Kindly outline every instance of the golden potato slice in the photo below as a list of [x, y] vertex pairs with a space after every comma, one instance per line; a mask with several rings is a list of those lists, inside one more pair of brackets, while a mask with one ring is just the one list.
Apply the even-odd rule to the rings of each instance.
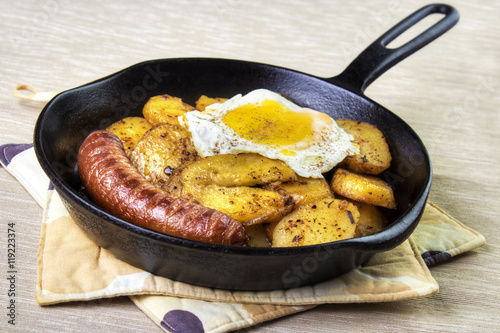
[[223, 98], [212, 98], [205, 96], [207, 95], [203, 95], [199, 97], [199, 98], [196, 102], [196, 109], [200, 111], [204, 111], [207, 106], [213, 104], [218, 103], [222, 103], [228, 100], [229, 99]]
[[371, 204], [376, 206], [380, 206], [392, 209], [396, 209], [396, 204], [392, 188], [388, 183], [374, 176], [363, 175], [340, 168], [338, 168], [334, 173], [331, 183], [331, 187], [334, 193], [353, 200]]
[[272, 191], [283, 192], [290, 194], [296, 206], [324, 198], [333, 198], [333, 194], [329, 185], [325, 178], [307, 178], [299, 176], [296, 181], [272, 183], [264, 185], [264, 188]]
[[291, 211], [293, 207], [293, 203], [289, 196], [283, 195], [276, 192], [264, 190], [265, 189], [244, 186], [230, 187], [226, 187], [215, 185], [194, 185], [183, 183], [182, 197], [198, 202], [204, 206], [215, 209], [239, 221], [244, 225], [250, 225], [278, 220]]
[[382, 132], [376, 127], [368, 123], [351, 120], [341, 119], [335, 120], [339, 126], [354, 137], [354, 143], [359, 146], [359, 153], [353, 156], [348, 156], [341, 162], [340, 166], [355, 172], [361, 173], [372, 174], [376, 175], [389, 168], [392, 159], [387, 142]]
[[386, 217], [382, 213], [376, 206], [364, 203], [358, 202], [353, 203], [357, 206], [360, 216], [357, 226], [361, 236], [370, 235], [382, 231], [386, 225], [387, 221]]
[[336, 199], [322, 199], [300, 206], [299, 208], [283, 218], [275, 227], [273, 231], [272, 247], [289, 247], [311, 245], [331, 242], [354, 237], [357, 223], [359, 219], [359, 213], [357, 207], [349, 201]]
[[182, 99], [165, 94], [151, 97], [143, 108], [143, 116], [153, 125], [157, 125], [167, 123], [179, 125], [178, 116], [185, 114], [186, 112], [194, 110], [192, 106], [183, 102]]
[[280, 181], [293, 181], [297, 180], [297, 176], [293, 170], [288, 167], [285, 163], [279, 160], [270, 159], [261, 155], [253, 153], [245, 153], [243, 154], [223, 154], [206, 157], [190, 165], [182, 171], [182, 179], [183, 183], [189, 182], [193, 184], [208, 185], [216, 185], [228, 187], [239, 186], [253, 186]]
[[271, 244], [268, 239], [264, 230], [264, 228], [263, 224], [255, 224], [248, 226], [244, 226], [245, 231], [246, 231], [248, 238], [248, 245], [252, 247], [271, 247]]
[[198, 202], [205, 206], [218, 210], [240, 221], [245, 225], [276, 221], [286, 214], [290, 212], [293, 207], [293, 201], [287, 193], [279, 193], [254, 186], [272, 182], [297, 179], [296, 174], [283, 162], [267, 158], [257, 154], [245, 154], [229, 155], [217, 155], [203, 158], [176, 171], [164, 188], [169, 192]]
[[280, 220], [277, 221], [269, 223], [265, 223], [263, 224], [264, 228], [264, 230], [268, 239], [271, 243], [272, 245], [273, 239], [274, 231], [277, 225], [279, 224]]
[[174, 169], [187, 161], [192, 161], [200, 159], [191, 141], [189, 132], [180, 125], [168, 124], [163, 124], [155, 127], [148, 131], [138, 143], [130, 157], [133, 164], [144, 176], [156, 186], [161, 187], [171, 175]]
[[[280, 193], [285, 193], [290, 194], [295, 204], [294, 209], [301, 205], [315, 201], [319, 199], [328, 198], [334, 199], [334, 196], [326, 179], [322, 178], [307, 178], [299, 176], [298, 177], [297, 181], [285, 182], [279, 182], [267, 184], [263, 186], [266, 189], [279, 192]], [[274, 229], [279, 222], [278, 220], [277, 222], [268, 223], [264, 229], [270, 241], [272, 241]]]
[[124, 145], [124, 147], [128, 157], [129, 157], [137, 144], [148, 130], [150, 130], [152, 126], [145, 118], [139, 117], [127, 117], [112, 124], [106, 129], [119, 137]]
[[360, 215], [357, 226], [358, 232], [358, 237], [369, 235], [376, 233], [384, 229], [387, 224], [387, 218], [378, 207], [373, 205], [357, 201], [342, 197], [336, 197], [339, 199], [347, 200], [353, 203], [358, 209]]

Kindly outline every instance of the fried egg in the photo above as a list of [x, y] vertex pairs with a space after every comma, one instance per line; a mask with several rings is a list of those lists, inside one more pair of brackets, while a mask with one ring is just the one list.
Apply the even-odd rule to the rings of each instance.
[[352, 143], [353, 137], [338, 126], [332, 118], [323, 113], [299, 106], [278, 94], [265, 89], [257, 89], [245, 95], [239, 94], [222, 103], [218, 103], [207, 106], [204, 111], [190, 111], [180, 117], [180, 123], [191, 132], [194, 146], [201, 157], [223, 154], [256, 153], [272, 159], [278, 159], [283, 161], [300, 176], [311, 178], [321, 178], [323, 173], [330, 170], [347, 156], [357, 154], [358, 148]]

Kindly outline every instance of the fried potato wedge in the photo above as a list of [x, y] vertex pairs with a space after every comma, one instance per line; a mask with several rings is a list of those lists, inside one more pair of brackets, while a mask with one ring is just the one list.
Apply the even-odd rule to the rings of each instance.
[[172, 173], [175, 168], [188, 161], [193, 161], [200, 158], [190, 140], [190, 134], [186, 129], [179, 125], [169, 124], [163, 124], [155, 127], [148, 131], [138, 143], [130, 157], [133, 164], [144, 176], [156, 186], [160, 187], [165, 183]]
[[213, 104], [218, 103], [222, 103], [228, 100], [229, 99], [223, 98], [214, 98], [208, 97], [205, 95], [203, 95], [199, 97], [195, 104], [196, 105], [196, 109], [200, 111], [204, 111], [207, 106]]
[[229, 154], [206, 157], [182, 167], [175, 172], [164, 188], [167, 192], [198, 202], [203, 205], [220, 211], [237, 220], [247, 225], [276, 221], [293, 209], [293, 200], [289, 194], [272, 191], [261, 188], [255, 186], [272, 182], [297, 180], [297, 175], [286, 164], [278, 160], [273, 160], [257, 154], [240, 154], [236, 155]]
[[357, 237], [365, 236], [373, 234], [383, 230], [388, 222], [386, 217], [378, 207], [373, 205], [357, 201], [342, 197], [336, 197], [339, 199], [347, 200], [353, 203], [358, 209], [360, 216], [358, 221], [357, 228], [359, 233]]
[[391, 209], [396, 209], [396, 204], [393, 191], [390, 185], [384, 181], [374, 176], [367, 175], [363, 175], [340, 168], [339, 168], [334, 172], [330, 186], [334, 193], [353, 200], [384, 207]]
[[378, 128], [368, 123], [351, 120], [341, 119], [335, 120], [339, 126], [354, 137], [354, 143], [359, 146], [359, 153], [353, 156], [348, 156], [341, 162], [340, 166], [349, 170], [359, 173], [363, 173], [377, 175], [389, 168], [392, 158], [389, 149], [389, 147], [383, 134]]
[[264, 188], [272, 191], [283, 192], [290, 194], [296, 206], [308, 203], [323, 198], [333, 198], [333, 194], [329, 185], [325, 178], [307, 178], [299, 176], [296, 181], [292, 181], [271, 183], [264, 185]]
[[364, 203], [357, 202], [353, 204], [357, 206], [360, 216], [357, 226], [361, 236], [365, 236], [369, 235], [374, 234], [383, 230], [387, 224], [387, 220], [380, 210], [376, 206]]
[[[284, 182], [278, 182], [267, 184], [263, 186], [266, 189], [282, 193], [290, 194], [295, 204], [294, 210], [301, 205], [325, 198], [335, 198], [328, 183], [325, 178], [307, 178], [299, 176], [296, 181]], [[274, 229], [279, 222], [279, 221], [266, 224], [265, 231], [270, 241], [272, 241]]]
[[271, 247], [271, 244], [268, 238], [264, 229], [264, 224], [253, 224], [255, 225], [245, 226], [244, 227], [248, 237], [248, 242], [247, 244], [252, 247]]
[[261, 155], [253, 153], [245, 153], [243, 154], [223, 154], [206, 157], [188, 166], [182, 173], [183, 183], [190, 183], [204, 185], [217, 185], [226, 187], [249, 186], [253, 186], [280, 181], [293, 181], [297, 180], [297, 176], [294, 171], [287, 166], [284, 162], [278, 160], [270, 159]]
[[182, 102], [182, 99], [165, 94], [151, 97], [143, 108], [143, 115], [153, 126], [166, 123], [179, 125], [178, 117], [186, 113], [195, 109], [193, 106]]
[[279, 224], [280, 220], [277, 221], [269, 223], [265, 223], [263, 224], [264, 228], [264, 230], [268, 239], [271, 243], [271, 245], [273, 241], [274, 231], [277, 225]]
[[275, 227], [273, 231], [272, 247], [289, 247], [311, 245], [331, 242], [354, 237], [359, 216], [358, 208], [349, 201], [336, 199], [322, 199], [300, 206], [299, 208], [283, 218]]
[[183, 187], [182, 196], [194, 201], [198, 202], [204, 206], [215, 209], [239, 221], [245, 226], [261, 223], [279, 220], [293, 209], [293, 203], [289, 196], [283, 195], [276, 192], [246, 186], [226, 187], [215, 185], [195, 185], [183, 183]]
[[129, 157], [139, 141], [140, 141], [146, 132], [150, 130], [152, 126], [145, 118], [139, 117], [126, 117], [112, 124], [106, 129], [116, 135], [121, 140], [123, 144], [128, 157]]

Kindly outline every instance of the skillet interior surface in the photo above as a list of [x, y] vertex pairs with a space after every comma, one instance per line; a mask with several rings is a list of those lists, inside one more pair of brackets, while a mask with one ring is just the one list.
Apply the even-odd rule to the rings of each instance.
[[[295, 71], [263, 64], [232, 60], [193, 58], [154, 60], [138, 64], [108, 77], [58, 95], [44, 108], [35, 130], [35, 147], [39, 160], [74, 219], [91, 239], [128, 263], [163, 276], [189, 283], [218, 288], [256, 290], [287, 288], [323, 281], [353, 269], [376, 252], [386, 250], [398, 245], [408, 237], [417, 224], [423, 210], [431, 182], [431, 166], [425, 147], [411, 128], [395, 114], [366, 98], [319, 78]], [[75, 165], [78, 148], [86, 136], [94, 130], [101, 129], [125, 116], [142, 116], [142, 107], [149, 97], [165, 93], [183, 98], [185, 102], [192, 103], [202, 94], [220, 97], [230, 97], [239, 93], [245, 93], [258, 88], [264, 88], [286, 95], [299, 105], [327, 113], [334, 118], [346, 118], [369, 122], [376, 126], [387, 136], [393, 158], [392, 167], [383, 174], [383, 178], [394, 186], [398, 210], [395, 222], [383, 232], [367, 237], [342, 241], [319, 246], [267, 249], [227, 247], [185, 240], [151, 231], [116, 217], [102, 210], [88, 198], [80, 182]]]

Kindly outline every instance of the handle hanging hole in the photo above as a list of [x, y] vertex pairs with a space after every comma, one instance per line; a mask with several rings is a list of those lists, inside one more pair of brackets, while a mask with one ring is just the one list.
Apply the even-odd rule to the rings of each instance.
[[408, 29], [394, 39], [389, 42], [385, 47], [389, 49], [394, 49], [398, 48], [402, 46], [433, 26], [442, 19], [443, 19], [444, 15], [440, 13], [433, 13], [421, 19], [418, 23], [413, 25]]

